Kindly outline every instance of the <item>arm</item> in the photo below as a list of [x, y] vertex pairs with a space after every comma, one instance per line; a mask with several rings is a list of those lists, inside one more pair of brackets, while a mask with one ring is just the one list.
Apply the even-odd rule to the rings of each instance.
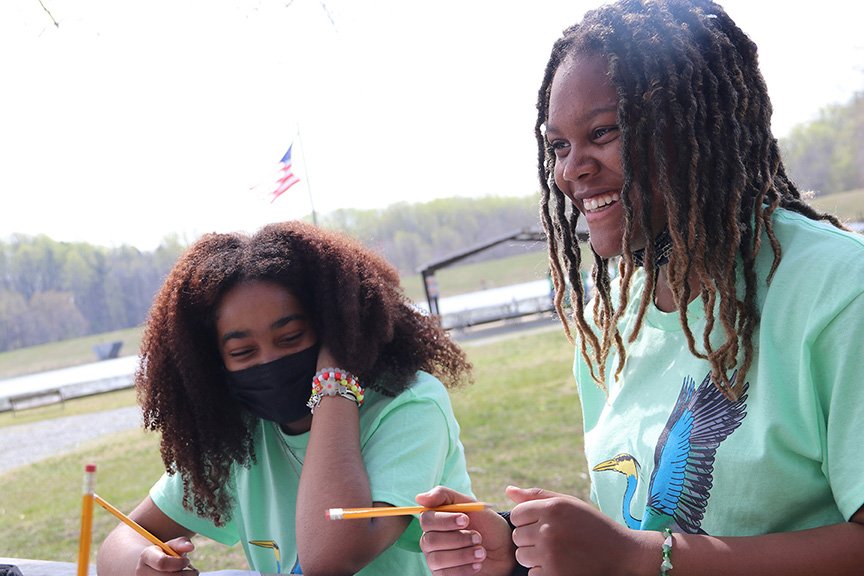
[[[304, 573], [308, 575], [323, 574], [332, 575], [356, 573], [397, 540], [409, 523], [411, 517], [397, 517], [342, 521], [327, 520], [324, 512], [331, 507], [368, 507], [388, 504], [372, 502], [370, 485], [360, 450], [359, 431], [359, 413], [357, 405], [348, 399], [337, 397], [323, 397], [314, 414], [306, 456], [303, 465], [297, 502], [297, 541], [298, 553]], [[322, 349], [318, 368], [335, 365], [326, 349]]]
[[190, 539], [195, 534], [172, 520], [159, 509], [148, 496], [128, 516], [180, 554], [183, 558], [175, 558], [166, 554], [159, 547], [152, 544], [122, 522], [110, 532], [100, 547], [97, 558], [97, 570], [100, 575], [115, 576], [159, 572], [176, 573], [188, 568], [184, 575], [197, 574], [197, 570], [192, 569], [187, 554], [195, 548]]
[[708, 576], [737, 573], [794, 576], [811, 576], [828, 575], [837, 576], [859, 574], [864, 563], [864, 506], [848, 522], [802, 531], [750, 537], [724, 538], [688, 535], [676, 535], [673, 550], [673, 562], [681, 575]]
[[396, 541], [408, 524], [410, 517], [400, 517], [339, 521], [325, 519], [325, 511], [332, 507], [372, 507], [370, 486], [360, 452], [358, 408], [352, 401], [339, 397], [325, 397], [315, 411], [309, 443], [302, 471], [297, 506], [297, 541], [299, 557], [305, 574], [354, 574]]
[[[535, 489], [527, 490], [510, 487], [507, 494], [518, 503], [511, 513], [511, 519], [517, 527], [512, 534], [517, 547], [516, 557], [521, 563], [530, 566], [542, 565], [544, 576], [569, 574], [574, 565], [583, 566], [588, 573], [655, 576], [659, 573], [663, 535], [658, 532], [630, 530], [612, 521], [588, 504], [576, 498]], [[719, 537], [674, 533], [671, 560], [674, 566], [669, 575], [682, 574], [689, 576], [722, 576], [730, 574], [802, 576], [832, 575], [837, 576], [858, 574], [864, 562], [864, 506], [848, 522], [802, 531], [746, 537]]]

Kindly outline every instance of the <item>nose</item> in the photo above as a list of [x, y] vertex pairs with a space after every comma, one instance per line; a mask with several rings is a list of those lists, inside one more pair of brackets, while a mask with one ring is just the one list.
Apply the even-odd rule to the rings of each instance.
[[584, 177], [596, 174], [599, 168], [599, 164], [597, 160], [590, 155], [573, 148], [566, 157], [557, 159], [562, 164], [560, 173], [564, 181], [572, 182], [576, 182]]

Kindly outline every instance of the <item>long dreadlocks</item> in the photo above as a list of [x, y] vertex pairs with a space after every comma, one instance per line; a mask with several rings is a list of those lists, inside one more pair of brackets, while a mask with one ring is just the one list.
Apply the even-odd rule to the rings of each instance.
[[[631, 245], [637, 220], [645, 236], [644, 262], [655, 262], [650, 194], [642, 194], [635, 204], [632, 191], [657, 189], [665, 203], [672, 248], [666, 273], [691, 353], [710, 362], [714, 382], [725, 394], [735, 398], [744, 379], [731, 384], [726, 372], [735, 367], [743, 350], [740, 370], [745, 374], [753, 361], [753, 334], [757, 324], [755, 260], [764, 230], [774, 255], [769, 282], [781, 258], [781, 247], [772, 229], [771, 216], [778, 206], [843, 227], [833, 215], [819, 213], [802, 201], [801, 194], [787, 176], [770, 124], [772, 110], [765, 83], [758, 67], [756, 46], [717, 4], [709, 0], [623, 0], [588, 12], [582, 22], [567, 29], [554, 45], [539, 92], [535, 127], [542, 192], [541, 217], [547, 236], [556, 307], [569, 339], [573, 341], [571, 322], [578, 334], [581, 352], [596, 382], [605, 389], [606, 362], [613, 347], [618, 353], [617, 377], [626, 359], [623, 338], [618, 329], [618, 320], [628, 304], [628, 293], [636, 266]], [[597, 293], [592, 313], [599, 335], [585, 318], [583, 286], [579, 276], [581, 257], [575, 232], [580, 213], [568, 204], [553, 178], [555, 155], [545, 140], [544, 127], [548, 117], [551, 83], [558, 68], [572, 54], [598, 55], [607, 61], [609, 77], [618, 94], [618, 122], [621, 135], [621, 159], [624, 181], [621, 196], [624, 218], [620, 271], [621, 289], [617, 305], [613, 301], [607, 260], [595, 254], [592, 275]], [[700, 347], [687, 322], [686, 309], [692, 297], [689, 279], [697, 279], [707, 319]], [[635, 340], [655, 290], [658, 270], [649, 264], [645, 269], [646, 283], [629, 341]], [[573, 311], [571, 319], [564, 314], [562, 302], [569, 281]], [[737, 297], [735, 280], [739, 266], [744, 276], [743, 301]], [[709, 338], [719, 320], [726, 338], [716, 344]]]

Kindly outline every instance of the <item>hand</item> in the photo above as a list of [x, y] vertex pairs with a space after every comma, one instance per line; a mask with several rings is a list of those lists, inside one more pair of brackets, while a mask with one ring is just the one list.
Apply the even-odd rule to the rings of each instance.
[[[436, 576], [466, 576], [476, 574], [484, 576], [508, 576], [515, 566], [514, 553], [515, 548], [511, 540], [510, 528], [505, 520], [497, 513], [489, 509], [478, 512], [465, 513], [452, 513], [428, 511], [420, 514], [420, 524], [424, 532], [419, 543], [430, 568]], [[430, 491], [416, 496], [416, 502], [422, 506], [433, 507], [462, 502], [473, 502], [471, 498], [446, 487], [438, 486]]]
[[521, 565], [533, 568], [530, 575], [552, 576], [582, 574], [603, 574], [607, 576], [637, 573], [630, 570], [634, 566], [646, 567], [651, 561], [642, 553], [653, 552], [659, 568], [659, 541], [653, 549], [647, 542], [652, 537], [657, 538], [660, 534], [630, 530], [608, 518], [591, 505], [575, 497], [556, 493], [536, 488], [524, 489], [511, 486], [506, 489], [507, 496], [517, 504], [510, 513], [510, 520], [516, 526], [512, 536], [517, 549], [515, 555]]
[[333, 368], [340, 367], [327, 345], [322, 343], [319, 351], [317, 363], [317, 370], [321, 370], [327, 368]]
[[195, 547], [191, 540], [184, 536], [167, 541], [166, 545], [182, 556], [178, 558], [169, 555], [156, 545], [149, 546], [142, 551], [136, 569], [136, 575], [152, 574], [154, 571], [160, 573], [178, 573], [182, 572], [183, 576], [196, 576], [199, 572], [191, 564], [187, 554], [193, 551]]

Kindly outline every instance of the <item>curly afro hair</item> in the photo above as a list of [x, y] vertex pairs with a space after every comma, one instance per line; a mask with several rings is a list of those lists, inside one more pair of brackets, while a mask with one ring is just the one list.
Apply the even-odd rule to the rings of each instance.
[[185, 481], [184, 506], [219, 523], [225, 522], [231, 500], [221, 489], [228, 479], [232, 464], [249, 465], [255, 458], [252, 443], [253, 420], [236, 406], [225, 382], [223, 364], [217, 347], [215, 313], [223, 295], [238, 283], [255, 280], [273, 282], [285, 287], [301, 301], [316, 329], [320, 341], [326, 344], [342, 365], [362, 379], [367, 387], [392, 397], [408, 387], [418, 369], [434, 374], [449, 388], [470, 378], [471, 366], [465, 355], [434, 319], [416, 309], [402, 291], [398, 274], [386, 261], [351, 238], [296, 221], [268, 225], [253, 235], [237, 233], [204, 235], [179, 258], [156, 297], [145, 327], [135, 385], [146, 429], [161, 432], [161, 454], [168, 473], [180, 473]]

